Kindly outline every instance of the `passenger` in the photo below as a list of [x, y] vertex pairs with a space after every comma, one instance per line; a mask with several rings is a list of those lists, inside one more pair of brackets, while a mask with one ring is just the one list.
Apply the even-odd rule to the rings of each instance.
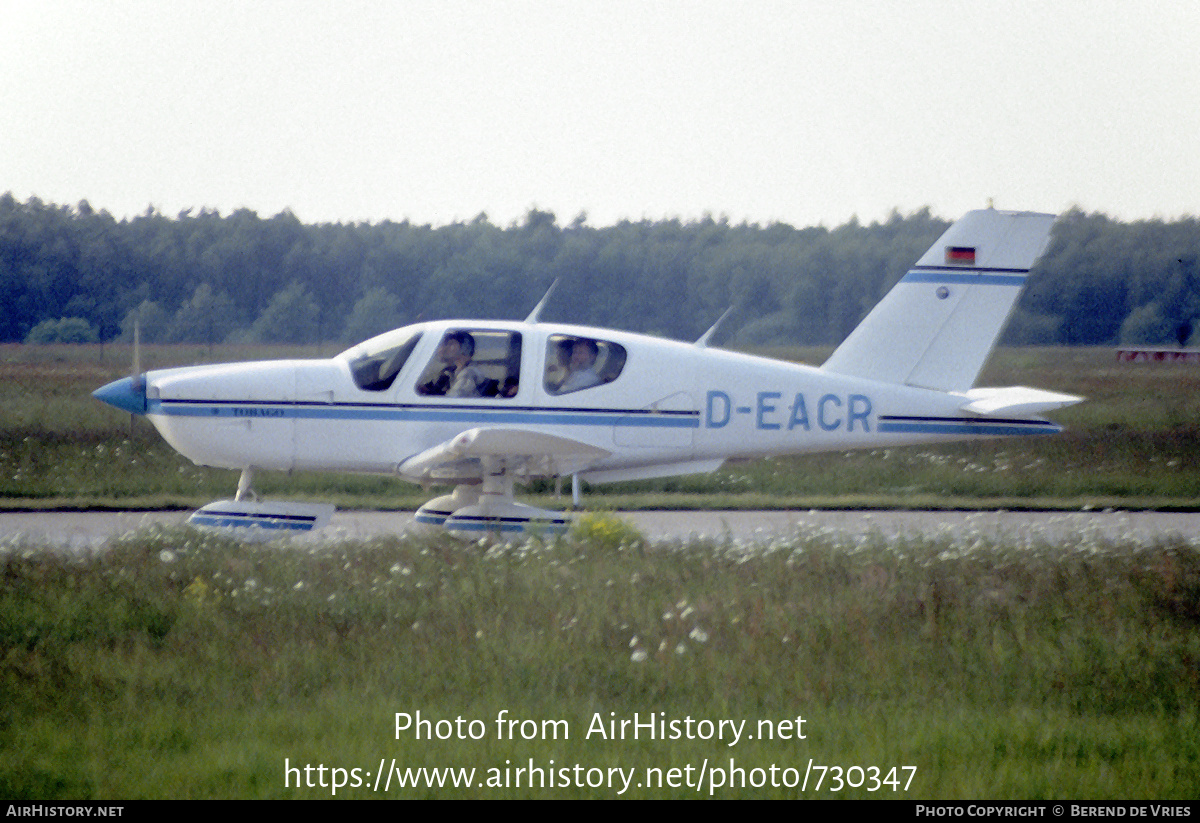
[[568, 373], [556, 390], [556, 394], [563, 394], [588, 388], [601, 384], [601, 379], [594, 369], [599, 350], [596, 342], [592, 340], [583, 338], [577, 338], [570, 343], [570, 355], [566, 366]]
[[435, 378], [419, 387], [420, 393], [428, 395], [442, 395], [452, 397], [480, 397], [480, 388], [486, 378], [480, 370], [471, 364], [475, 346], [473, 337], [465, 331], [455, 331], [447, 334], [440, 345], [437, 355], [444, 366]]
[[505, 362], [505, 376], [498, 388], [498, 396], [506, 398], [515, 397], [519, 390], [519, 382], [521, 351], [521, 345], [519, 335], [510, 345], [510, 350]]

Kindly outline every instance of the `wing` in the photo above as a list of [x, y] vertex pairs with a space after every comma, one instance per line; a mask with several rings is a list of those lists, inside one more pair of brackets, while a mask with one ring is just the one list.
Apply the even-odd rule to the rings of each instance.
[[523, 429], [479, 427], [471, 429], [403, 461], [398, 467], [398, 473], [416, 481], [436, 481], [445, 482], [480, 478], [485, 473], [485, 462], [501, 463], [504, 468], [524, 477], [544, 477], [569, 474], [579, 471], [610, 455], [610, 451], [568, 438]]

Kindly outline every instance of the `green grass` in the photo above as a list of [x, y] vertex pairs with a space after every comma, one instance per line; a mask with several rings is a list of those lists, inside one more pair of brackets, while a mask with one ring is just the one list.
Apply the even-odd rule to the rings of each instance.
[[[244, 544], [184, 530], [156, 529], [126, 536], [90, 557], [69, 557], [17, 543], [0, 553], [0, 795], [10, 799], [250, 797], [329, 797], [332, 788], [285, 786], [284, 762], [377, 772], [381, 758], [403, 767], [475, 767], [479, 781], [520, 765], [636, 769], [718, 766], [755, 770], [836, 766], [916, 767], [909, 790], [816, 787], [720, 786], [717, 797], [1195, 799], [1200, 785], [1200, 549], [1179, 539], [1146, 544], [1083, 536], [1064, 542], [968, 533], [956, 539], [842, 537], [813, 530], [760, 543], [714, 542], [648, 545], [628, 524], [593, 514], [566, 539], [501, 546], [413, 536], [358, 543]], [[585, 734], [596, 719], [631, 719], [635, 713], [676, 720], [791, 721], [804, 716], [803, 740], [607, 740]], [[611, 787], [509, 787], [392, 789], [388, 797], [615, 797]], [[483, 738], [431, 740], [396, 730], [395, 714], [419, 712], [426, 720], [479, 720]], [[501, 711], [518, 720], [565, 721], [568, 738], [500, 739], [495, 722]], [[695, 788], [633, 786], [624, 797], [696, 797]], [[383, 797], [365, 787], [344, 786], [337, 797]]]

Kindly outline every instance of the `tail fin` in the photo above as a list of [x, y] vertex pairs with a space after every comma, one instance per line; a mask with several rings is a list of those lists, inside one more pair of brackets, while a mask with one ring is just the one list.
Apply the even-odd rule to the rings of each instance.
[[951, 226], [839, 346], [822, 367], [826, 372], [947, 391], [964, 391], [972, 387], [1022, 289], [1028, 272], [1047, 245], [1055, 215], [987, 209], [969, 212]]

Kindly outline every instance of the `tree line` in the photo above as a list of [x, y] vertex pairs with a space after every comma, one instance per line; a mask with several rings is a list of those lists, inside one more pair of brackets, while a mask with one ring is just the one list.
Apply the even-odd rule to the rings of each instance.
[[[496, 226], [485, 216], [441, 227], [404, 222], [304, 224], [288, 210], [265, 219], [249, 209], [185, 211], [171, 218], [151, 208], [137, 217], [119, 220], [84, 201], [72, 206], [17, 200], [8, 192], [0, 203], [0, 342], [78, 342], [131, 339], [135, 319], [146, 342], [353, 342], [406, 323], [445, 317], [515, 319], [524, 317], [554, 280], [559, 282], [542, 318], [694, 340], [728, 308], [733, 309], [716, 340], [741, 345], [833, 344], [839, 342], [950, 224], [925, 209], [865, 225], [854, 219], [838, 227], [734, 224], [725, 219], [626, 221], [607, 227], [591, 227], [582, 214], [564, 226], [553, 213], [534, 209], [509, 226]], [[1160, 344], [1184, 341], [1200, 323], [1200, 222], [1195, 218], [1127, 222], [1074, 210], [1057, 221], [1050, 248], [1035, 268], [1004, 338], [1011, 344]]]

